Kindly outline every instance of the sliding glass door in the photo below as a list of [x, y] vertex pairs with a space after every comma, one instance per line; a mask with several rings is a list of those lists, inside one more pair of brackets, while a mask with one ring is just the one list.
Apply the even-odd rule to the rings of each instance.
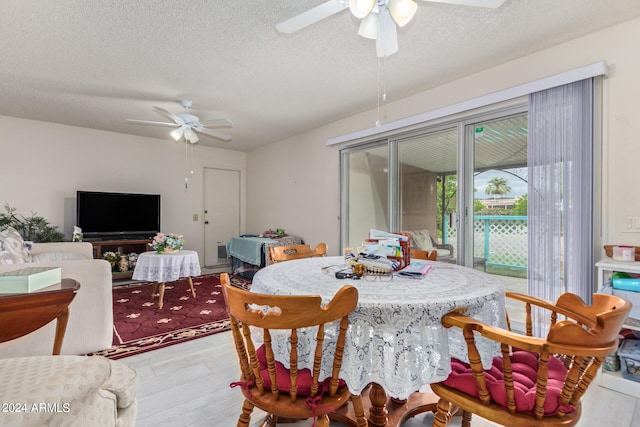
[[449, 236], [449, 214], [457, 211], [457, 195], [458, 191], [457, 176], [458, 129], [454, 126], [402, 139], [397, 141], [397, 168], [398, 219], [399, 225], [398, 230], [411, 231], [415, 239], [414, 246], [429, 251], [438, 248], [438, 259], [455, 262], [455, 243], [446, 249], [442, 244], [451, 243]]
[[[526, 112], [505, 117], [480, 121], [467, 125], [465, 130], [472, 155], [473, 172], [470, 185], [473, 190], [472, 207], [472, 221], [465, 225], [467, 229], [465, 235], [470, 237], [466, 242], [468, 250], [464, 261], [465, 265], [483, 269], [492, 274], [499, 275], [509, 290], [527, 292], [528, 236], [527, 200], [528, 196], [528, 170], [527, 165], [528, 128]], [[509, 307], [512, 320], [519, 323], [524, 314], [515, 311], [521, 308], [517, 305]]]
[[341, 150], [342, 178], [342, 229], [341, 242], [343, 247], [356, 247], [366, 237], [370, 227], [387, 231], [409, 231], [420, 236], [414, 240], [414, 247], [428, 250], [437, 249], [439, 261], [452, 262], [487, 271], [493, 269], [499, 274], [516, 274], [526, 277], [527, 253], [527, 232], [526, 219], [527, 123], [526, 106], [521, 106], [439, 125], [361, 146], [354, 146]]
[[[571, 291], [588, 301], [592, 292], [593, 256], [594, 164], [595, 112], [600, 110], [593, 97], [599, 98], [599, 81], [586, 80], [535, 94], [518, 104], [461, 117], [454, 118], [389, 136], [370, 145], [352, 146], [341, 151], [342, 172], [341, 239], [343, 246], [357, 246], [366, 236], [370, 227], [389, 231], [413, 231], [422, 235], [411, 242], [416, 246], [437, 246], [439, 261], [453, 262], [500, 276], [508, 289], [521, 291], [552, 300], [562, 292]], [[522, 319], [521, 313], [510, 312], [511, 320]]]
[[344, 150], [341, 157], [342, 183], [342, 219], [341, 223], [343, 247], [356, 247], [366, 238], [370, 229], [388, 230], [390, 226], [389, 215], [389, 149], [386, 140], [379, 143], [375, 143], [349, 150]]

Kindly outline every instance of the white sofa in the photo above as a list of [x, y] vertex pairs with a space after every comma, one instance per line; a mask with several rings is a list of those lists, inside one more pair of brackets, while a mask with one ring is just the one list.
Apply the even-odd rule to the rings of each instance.
[[38, 356], [0, 359], [0, 401], [5, 405], [0, 413], [0, 426], [34, 427], [49, 426], [118, 427], [135, 426], [139, 383], [136, 371], [123, 363], [98, 356]]
[[[111, 265], [106, 261], [93, 259], [93, 246], [87, 242], [61, 242], [59, 243], [34, 243], [29, 253], [35, 261], [28, 263], [0, 264], [0, 273], [28, 267], [52, 266], [61, 268], [62, 277], [76, 279], [80, 284], [80, 289], [70, 305], [70, 313], [61, 353], [69, 355], [82, 355], [111, 347], [113, 334], [112, 283]], [[32, 333], [14, 340], [0, 344], [0, 358], [24, 356], [51, 355], [55, 330], [55, 320], [44, 327]], [[11, 327], [11, 325], [1, 325], [0, 327]]]

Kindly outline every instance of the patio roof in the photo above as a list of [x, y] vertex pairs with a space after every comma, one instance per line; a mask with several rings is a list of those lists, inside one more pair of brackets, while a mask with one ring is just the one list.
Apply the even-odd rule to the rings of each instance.
[[[481, 171], [493, 169], [505, 169], [527, 167], [527, 115], [523, 114], [490, 122], [486, 122], [478, 125], [483, 130], [476, 132], [474, 152], [475, 156], [474, 167], [475, 171]], [[404, 146], [401, 150], [400, 159], [401, 163], [430, 171], [442, 175], [457, 174], [457, 155], [452, 154], [457, 151], [457, 135], [456, 128], [410, 138], [411, 143]]]

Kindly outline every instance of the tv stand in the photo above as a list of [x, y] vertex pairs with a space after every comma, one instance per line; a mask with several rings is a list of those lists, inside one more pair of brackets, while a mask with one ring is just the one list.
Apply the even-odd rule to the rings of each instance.
[[[93, 247], [93, 254], [95, 259], [102, 259], [105, 252], [117, 252], [124, 254], [134, 253], [139, 254], [150, 250], [149, 243], [151, 243], [151, 239], [140, 239], [136, 240], [130, 239], [121, 239], [119, 240], [99, 240], [90, 241]], [[113, 272], [113, 279], [122, 279], [131, 278], [133, 273], [131, 268], [128, 272]]]
[[144, 235], [114, 235], [116, 236], [102, 237], [98, 237], [84, 238], [84, 241], [92, 243], [96, 242], [97, 243], [103, 242], [122, 241], [142, 241], [140, 240], [150, 241], [153, 237], [148, 237]]

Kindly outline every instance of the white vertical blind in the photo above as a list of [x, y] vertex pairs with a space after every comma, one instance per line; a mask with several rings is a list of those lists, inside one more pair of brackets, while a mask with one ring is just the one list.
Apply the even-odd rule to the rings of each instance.
[[[529, 142], [528, 146], [529, 180], [528, 220], [529, 224], [529, 264], [528, 293], [554, 302], [564, 291], [578, 294], [586, 303], [590, 303], [593, 285], [593, 82], [592, 78], [529, 94]], [[535, 332], [539, 337], [547, 326], [545, 316], [538, 314], [535, 319]]]

